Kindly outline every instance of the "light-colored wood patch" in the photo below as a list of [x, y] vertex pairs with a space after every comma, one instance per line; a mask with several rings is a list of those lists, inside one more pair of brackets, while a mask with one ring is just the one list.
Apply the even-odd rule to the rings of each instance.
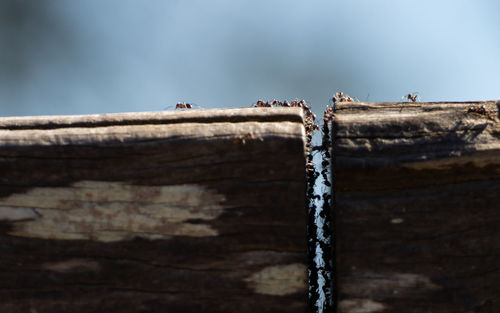
[[17, 221], [37, 218], [39, 216], [35, 210], [30, 208], [15, 207], [5, 206], [0, 206], [0, 220], [7, 221]]
[[369, 313], [384, 311], [387, 307], [381, 303], [379, 303], [369, 299], [348, 299], [346, 300], [341, 300], [339, 303], [339, 313]]
[[296, 263], [292, 264], [266, 267], [245, 279], [249, 287], [253, 289], [257, 293], [268, 295], [272, 295], [281, 296], [291, 294], [298, 292], [303, 292], [307, 289], [306, 280], [307, 282], [306, 268], [305, 264]]
[[[151, 239], [166, 239], [172, 236], [189, 236], [194, 237], [217, 236], [217, 231], [210, 226], [201, 222], [216, 219], [223, 211], [224, 196], [198, 185], [152, 186], [143, 186], [114, 182], [81, 181], [67, 187], [38, 187], [21, 194], [14, 194], [0, 200], [0, 220], [16, 221], [10, 235], [48, 239], [82, 239], [108, 242], [132, 239], [136, 237]], [[189, 223], [193, 219], [198, 221], [195, 223]]]

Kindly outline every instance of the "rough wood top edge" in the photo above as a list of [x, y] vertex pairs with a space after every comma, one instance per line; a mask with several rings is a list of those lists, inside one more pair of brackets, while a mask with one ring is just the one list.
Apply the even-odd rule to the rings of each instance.
[[114, 113], [106, 114], [79, 115], [57, 116], [37, 116], [15, 117], [6, 117], [0, 118], [0, 129], [7, 129], [11, 130], [22, 129], [49, 129], [73, 127], [95, 127], [127, 125], [167, 124], [188, 123], [245, 122], [249, 121], [264, 122], [282, 122], [287, 121], [301, 123], [303, 122], [302, 108], [237, 108], [235, 109], [182, 110], [172, 111], [144, 112]]
[[93, 145], [105, 143], [109, 144], [114, 143], [121, 145], [128, 142], [179, 141], [188, 140], [205, 141], [209, 143], [214, 143], [219, 140], [235, 140], [244, 142], [269, 140], [273, 138], [283, 139], [287, 138], [301, 141], [305, 141], [305, 134], [302, 124], [286, 121], [282, 121], [278, 123], [272, 122], [241, 121], [240, 123], [199, 123], [128, 125], [109, 125], [105, 127], [84, 128], [80, 127], [64, 127], [48, 129], [34, 129], [0, 130], [0, 148], [31, 146]]
[[[498, 138], [499, 128], [498, 123], [500, 119], [499, 113], [500, 101], [480, 101], [476, 102], [430, 102], [404, 103], [400, 102], [362, 103], [345, 102], [338, 105], [336, 117], [334, 121], [334, 135], [336, 139], [363, 140], [392, 140], [397, 143], [403, 140], [432, 140], [443, 140], [442, 136], [456, 134], [457, 139], [461, 139], [460, 143], [470, 144], [474, 140], [478, 141], [477, 135]], [[478, 110], [484, 106], [484, 113], [476, 112], [470, 108]]]
[[392, 109], [411, 108], [415, 108], [424, 110], [432, 108], [448, 109], [465, 108], [472, 105], [496, 105], [498, 109], [500, 105], [500, 100], [484, 100], [482, 101], [453, 101], [431, 102], [345, 102], [337, 103], [335, 107], [337, 111], [342, 111], [342, 113], [347, 113], [343, 111], [349, 111], [375, 109]]

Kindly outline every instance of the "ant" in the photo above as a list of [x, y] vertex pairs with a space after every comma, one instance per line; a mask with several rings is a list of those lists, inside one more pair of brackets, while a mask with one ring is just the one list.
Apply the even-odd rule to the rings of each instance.
[[273, 100], [271, 103], [271, 105], [275, 107], [278, 106], [283, 106], [283, 103], [282, 102], [277, 100]]
[[237, 144], [245, 144], [247, 139], [256, 139], [256, 137], [252, 134], [251, 133], [247, 133], [247, 134], [239, 136], [238, 138], [234, 140], [234, 143]]
[[272, 107], [272, 103], [271, 105], [268, 101], [265, 102], [259, 99], [255, 105], [253, 106], [256, 107]]
[[314, 164], [311, 162], [307, 162], [306, 165], [306, 171], [311, 172], [315, 172]]
[[299, 107], [307, 109], [309, 109], [309, 107], [307, 105], [305, 100], [300, 100], [296, 99], [292, 101], [290, 105], [292, 107]]
[[330, 106], [327, 106], [324, 112], [323, 118], [323, 122], [326, 123], [330, 122], [328, 121], [333, 121], [334, 116], [335, 118], [334, 108]]
[[354, 98], [353, 98], [346, 94], [342, 92], [336, 92], [334, 96], [333, 96], [331, 100], [333, 103], [334, 104], [337, 102], [353, 102], [355, 101]]
[[413, 92], [415, 93], [410, 93], [402, 97], [402, 99], [407, 101], [410, 102], [418, 102], [420, 99], [420, 97], [417, 92]]
[[467, 112], [470, 113], [474, 113], [487, 116], [490, 120], [495, 120], [492, 110], [487, 110], [485, 106], [483, 105], [479, 106], [481, 107], [475, 106], [473, 106], [469, 107]]
[[193, 107], [193, 105], [189, 103], [180, 102], [179, 101], [175, 107], [175, 109], [192, 109]]

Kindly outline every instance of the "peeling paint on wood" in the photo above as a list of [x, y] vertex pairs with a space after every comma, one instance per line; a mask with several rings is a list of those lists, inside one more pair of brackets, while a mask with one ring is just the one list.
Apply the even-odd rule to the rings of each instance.
[[[223, 211], [224, 196], [198, 185], [146, 186], [137, 186], [116, 182], [81, 181], [67, 187], [42, 187], [34, 188], [25, 193], [15, 194], [0, 200], [0, 219], [14, 220], [23, 217], [22, 221], [15, 223], [10, 235], [47, 239], [75, 240], [80, 239], [108, 242], [132, 239], [136, 237], [151, 239], [168, 239], [172, 236], [190, 236], [194, 237], [217, 236], [217, 231], [208, 225], [200, 223], [192, 224], [188, 220], [212, 220], [218, 217]], [[22, 213], [16, 212], [17, 207]], [[31, 218], [27, 218], [32, 211]]]

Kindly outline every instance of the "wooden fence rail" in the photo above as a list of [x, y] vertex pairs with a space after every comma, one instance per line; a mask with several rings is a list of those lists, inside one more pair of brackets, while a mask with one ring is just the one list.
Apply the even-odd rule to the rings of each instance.
[[59, 117], [0, 118], [0, 312], [18, 313], [97, 312], [288, 312], [305, 312], [307, 308], [305, 180], [304, 132], [301, 109], [284, 108], [275, 110], [257, 109], [210, 110]]
[[[306, 285], [305, 135], [301, 108], [254, 108], [244, 109], [0, 119], [0, 312], [90, 312], [307, 312]], [[334, 239], [336, 304], [340, 313], [381, 313], [500, 312], [500, 146], [499, 101], [459, 103], [337, 103], [333, 125]]]
[[452, 312], [500, 312], [500, 195], [500, 126], [498, 114], [499, 101], [463, 103], [341, 103], [336, 106], [336, 117], [333, 130], [335, 167], [334, 172], [335, 203], [333, 212], [335, 217], [336, 289], [339, 312], [429, 313]]

